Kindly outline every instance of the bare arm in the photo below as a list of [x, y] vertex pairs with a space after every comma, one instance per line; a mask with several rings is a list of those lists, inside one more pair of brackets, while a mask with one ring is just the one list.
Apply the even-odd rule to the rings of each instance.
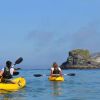
[[60, 76], [62, 76], [62, 71], [60, 71]]
[[3, 71], [1, 69], [0, 74], [1, 77], [3, 75]]
[[60, 74], [60, 76], [62, 76], [62, 72], [61, 68], [59, 68]]
[[51, 69], [50, 74], [51, 77], [53, 73]]
[[16, 72], [15, 68], [13, 72]]

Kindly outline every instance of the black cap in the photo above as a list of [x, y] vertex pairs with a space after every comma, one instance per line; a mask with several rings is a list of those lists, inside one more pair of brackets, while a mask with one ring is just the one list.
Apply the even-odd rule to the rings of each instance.
[[12, 63], [11, 61], [6, 61], [6, 65], [7, 67], [11, 67]]

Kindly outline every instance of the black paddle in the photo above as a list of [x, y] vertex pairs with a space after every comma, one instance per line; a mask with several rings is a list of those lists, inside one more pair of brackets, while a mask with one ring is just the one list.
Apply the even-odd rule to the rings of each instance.
[[13, 72], [13, 76], [19, 75], [19, 72]]
[[32, 76], [39, 77], [44, 76], [41, 74], [35, 74]]
[[14, 65], [21, 63], [23, 60], [23, 58], [21, 57], [16, 60]]
[[75, 76], [75, 73], [68, 73], [70, 74], [66, 74], [69, 76]]
[[[20, 57], [15, 61], [14, 66], [17, 64], [19, 64], [24, 60], [22, 59], [24, 58]], [[14, 76], [19, 75], [19, 72], [13, 72], [13, 74]]]
[[[49, 76], [51, 75], [39, 74], [33, 74], [33, 76], [38, 77], [45, 76]], [[67, 74], [63, 74], [63, 75], [74, 76], [75, 76], [75, 73], [71, 73]]]

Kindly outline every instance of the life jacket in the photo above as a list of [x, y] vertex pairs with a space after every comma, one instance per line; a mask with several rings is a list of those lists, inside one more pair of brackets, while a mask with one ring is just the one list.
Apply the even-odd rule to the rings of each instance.
[[60, 70], [58, 68], [53, 70], [53, 74], [60, 74]]
[[3, 78], [7, 79], [11, 79], [12, 77], [11, 73], [10, 72], [10, 68], [6, 67], [4, 69], [3, 76], [2, 74]]

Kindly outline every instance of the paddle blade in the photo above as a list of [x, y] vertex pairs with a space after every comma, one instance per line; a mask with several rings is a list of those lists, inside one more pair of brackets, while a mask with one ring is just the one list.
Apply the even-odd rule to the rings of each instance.
[[23, 60], [23, 58], [22, 57], [18, 58], [15, 62], [15, 65], [21, 63]]
[[70, 74], [66, 74], [69, 76], [75, 76], [75, 73], [68, 73]]
[[40, 74], [35, 74], [32, 76], [39, 77], [44, 76]]
[[13, 72], [13, 76], [19, 75], [19, 72]]

